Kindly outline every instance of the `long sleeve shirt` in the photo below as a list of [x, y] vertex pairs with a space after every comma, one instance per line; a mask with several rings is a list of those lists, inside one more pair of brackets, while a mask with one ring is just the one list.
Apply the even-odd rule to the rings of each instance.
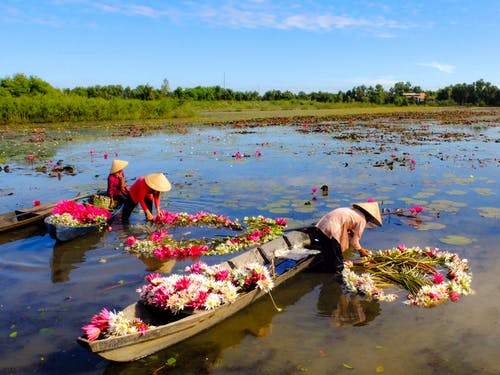
[[354, 208], [342, 207], [334, 210], [328, 213], [321, 218], [316, 225], [327, 237], [336, 239], [340, 244], [342, 252], [344, 252], [348, 249], [350, 244], [355, 250], [359, 250], [363, 247], [359, 243], [367, 223], [365, 216], [361, 211]]
[[149, 187], [146, 183], [144, 177], [139, 177], [136, 181], [130, 188], [129, 192], [130, 196], [135, 203], [140, 203], [144, 211], [147, 212], [148, 208], [144, 200], [146, 198], [147, 198], [153, 201], [158, 211], [160, 210], [160, 193], [158, 192], [155, 194], [151, 193]]
[[108, 177], [108, 182], [107, 195], [112, 198], [114, 198], [118, 196], [124, 196], [127, 194], [127, 190], [123, 175], [119, 174], [110, 174]]

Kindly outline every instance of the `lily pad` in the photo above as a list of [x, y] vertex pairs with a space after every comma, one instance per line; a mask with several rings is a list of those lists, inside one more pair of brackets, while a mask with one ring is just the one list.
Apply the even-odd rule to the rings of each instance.
[[477, 208], [480, 212], [480, 216], [488, 218], [500, 218], [500, 208], [496, 207], [479, 207]]
[[54, 329], [52, 328], [41, 328], [39, 331], [40, 334], [45, 335], [50, 334], [54, 332]]
[[427, 206], [428, 202], [423, 200], [420, 200], [408, 197], [403, 197], [398, 199], [404, 202], [409, 206], [415, 206], [415, 205], [424, 207]]
[[436, 192], [434, 191], [421, 191], [419, 192], [412, 197], [416, 199], [428, 198], [434, 196], [432, 195], [436, 195]]
[[452, 245], [467, 245], [473, 242], [475, 240], [464, 236], [456, 235], [449, 235], [447, 236], [439, 239], [441, 242]]
[[474, 188], [472, 190], [481, 195], [486, 196], [493, 195], [495, 194], [491, 189], [487, 188]]
[[463, 190], [454, 189], [454, 190], [447, 191], [445, 192], [449, 195], [463, 195], [467, 194], [467, 192]]
[[438, 211], [442, 211], [447, 212], [454, 213], [458, 212], [461, 207], [466, 207], [467, 205], [466, 203], [453, 201], [451, 200], [435, 200], [430, 203], [430, 208], [434, 209]]
[[396, 187], [392, 186], [383, 186], [377, 189], [377, 190], [381, 192], [387, 192], [396, 190]]
[[446, 228], [446, 225], [445, 225], [441, 223], [430, 222], [426, 222], [416, 226], [416, 229], [421, 231], [432, 230], [440, 230]]

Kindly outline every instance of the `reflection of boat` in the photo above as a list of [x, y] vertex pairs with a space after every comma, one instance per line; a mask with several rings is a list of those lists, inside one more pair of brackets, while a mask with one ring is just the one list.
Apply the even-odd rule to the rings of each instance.
[[147, 266], [146, 270], [150, 272], [158, 272], [165, 273], [167, 274], [171, 272], [176, 263], [176, 259], [172, 258], [165, 261], [150, 257], [140, 256], [139, 259]]
[[120, 212], [122, 208], [122, 205], [119, 205], [111, 211], [111, 218], [107, 220], [106, 224], [101, 223], [97, 224], [87, 224], [79, 226], [70, 226], [59, 223], [50, 223], [50, 216], [46, 217], [44, 220], [47, 226], [48, 232], [51, 237], [59, 241], [64, 242], [83, 236], [89, 233], [96, 232], [103, 229], [106, 225], [110, 223]]
[[[130, 305], [124, 310], [125, 316], [130, 319], [139, 318], [152, 326], [144, 334], [137, 333], [120, 336], [114, 336], [99, 340], [91, 341], [81, 336], [76, 340], [87, 349], [109, 360], [121, 362], [132, 361], [146, 356], [180, 342], [201, 332], [221, 322], [251, 304], [267, 293], [258, 288], [239, 295], [235, 302], [210, 310], [193, 310], [189, 312], [184, 311], [175, 315], [166, 311], [155, 308], [151, 308], [140, 302]], [[257, 247], [254, 247], [221, 264], [229, 269], [252, 262], [264, 264], [270, 267], [274, 285], [278, 286], [319, 260], [319, 251], [311, 249], [311, 238], [306, 229], [302, 231], [296, 230], [287, 233], [281, 237]]]
[[[41, 224], [45, 218], [51, 214], [52, 210], [57, 204], [57, 202], [51, 202], [27, 208], [21, 209], [6, 213], [0, 215], [0, 233], [27, 226], [33, 224]], [[75, 197], [68, 200], [77, 200], [90, 197], [90, 194], [82, 195], [79, 194]]]
[[70, 273], [73, 269], [78, 268], [78, 264], [85, 262], [85, 253], [101, 240], [102, 236], [97, 233], [92, 233], [87, 236], [75, 240], [70, 243], [56, 241], [53, 250], [53, 255], [51, 261], [51, 275], [53, 284], [54, 283], [70, 281]]

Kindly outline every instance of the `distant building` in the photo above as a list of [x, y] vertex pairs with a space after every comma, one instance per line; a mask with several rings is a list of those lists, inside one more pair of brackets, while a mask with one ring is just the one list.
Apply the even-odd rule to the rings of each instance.
[[402, 96], [408, 99], [408, 101], [409, 101], [417, 103], [424, 103], [426, 99], [426, 93], [423, 92], [419, 93], [408, 92], [404, 92], [403, 94], [402, 92]]

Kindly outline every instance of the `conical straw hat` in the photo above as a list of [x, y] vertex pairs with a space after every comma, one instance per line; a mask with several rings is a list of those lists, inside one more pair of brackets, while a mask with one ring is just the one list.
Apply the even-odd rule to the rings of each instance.
[[145, 176], [145, 181], [148, 186], [152, 189], [162, 192], [170, 191], [171, 189], [171, 184], [163, 173], [152, 173], [154, 174], [149, 174]]
[[128, 162], [127, 161], [115, 159], [116, 160], [113, 160], [111, 168], [110, 173], [111, 174], [115, 173], [125, 168], [128, 164]]
[[352, 205], [353, 207], [358, 209], [362, 211], [367, 216], [367, 220], [370, 221], [379, 226], [382, 226], [382, 221], [380, 212], [379, 207], [377, 202], [363, 202], [361, 203], [356, 203]]

